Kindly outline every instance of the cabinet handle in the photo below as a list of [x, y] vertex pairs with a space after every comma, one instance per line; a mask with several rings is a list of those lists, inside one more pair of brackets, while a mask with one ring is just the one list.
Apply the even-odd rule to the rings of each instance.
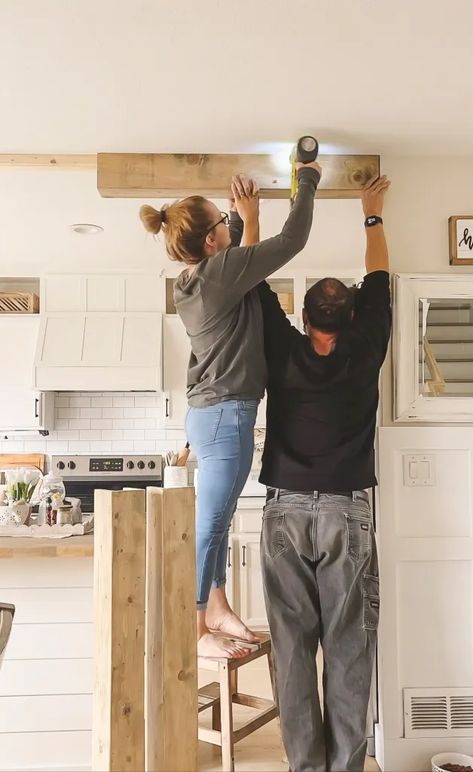
[[244, 544], [242, 547], [242, 566], [246, 566], [246, 547]]
[[170, 398], [166, 397], [165, 404], [165, 417], [168, 418], [169, 416], [169, 399]]
[[39, 398], [35, 398], [35, 418], [39, 418], [39, 414], [38, 410], [39, 406]]
[[231, 563], [231, 546], [229, 546], [228, 549], [227, 566], [229, 568], [231, 568], [232, 564]]

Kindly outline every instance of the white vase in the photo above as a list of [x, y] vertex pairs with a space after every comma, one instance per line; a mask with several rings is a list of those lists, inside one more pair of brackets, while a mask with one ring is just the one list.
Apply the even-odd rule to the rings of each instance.
[[19, 519], [19, 524], [25, 524], [28, 520], [32, 510], [32, 505], [25, 503], [14, 503], [10, 505], [10, 509]]

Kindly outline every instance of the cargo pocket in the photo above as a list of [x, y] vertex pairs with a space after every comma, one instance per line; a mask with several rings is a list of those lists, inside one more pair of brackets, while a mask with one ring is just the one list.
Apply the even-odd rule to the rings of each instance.
[[262, 532], [262, 542], [264, 551], [267, 556], [273, 559], [285, 552], [287, 548], [287, 540], [284, 531], [285, 513], [274, 513], [276, 514], [263, 515]]
[[366, 630], [377, 630], [379, 619], [380, 600], [379, 593], [379, 578], [373, 575], [365, 574], [363, 577], [363, 628]]
[[370, 555], [371, 551], [372, 537], [372, 525], [369, 513], [366, 517], [359, 516], [351, 512], [345, 512], [347, 532], [347, 552], [356, 562], [361, 561]]

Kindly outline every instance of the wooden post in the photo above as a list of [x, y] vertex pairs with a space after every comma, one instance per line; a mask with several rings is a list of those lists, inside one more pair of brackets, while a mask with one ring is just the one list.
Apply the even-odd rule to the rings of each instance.
[[146, 771], [151, 772], [190, 772], [197, 769], [197, 667], [196, 646], [194, 488], [171, 489], [147, 488], [146, 663]]
[[95, 647], [94, 711], [93, 724], [93, 770], [97, 772], [136, 772], [144, 769], [144, 625], [145, 603], [145, 492], [141, 490], [121, 491], [100, 490], [95, 493], [94, 579]]

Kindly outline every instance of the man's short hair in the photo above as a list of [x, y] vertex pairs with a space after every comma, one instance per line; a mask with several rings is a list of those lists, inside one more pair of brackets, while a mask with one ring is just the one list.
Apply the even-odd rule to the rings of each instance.
[[349, 327], [353, 316], [355, 292], [353, 288], [349, 288], [340, 280], [333, 278], [325, 278], [315, 283], [307, 292], [304, 301], [304, 307], [311, 327], [322, 332], [339, 332]]

